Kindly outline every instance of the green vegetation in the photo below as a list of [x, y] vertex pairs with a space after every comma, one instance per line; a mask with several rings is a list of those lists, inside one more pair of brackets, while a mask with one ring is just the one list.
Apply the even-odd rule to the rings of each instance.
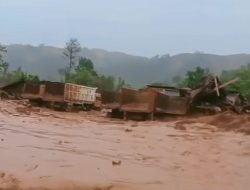
[[8, 52], [7, 51], [6, 47], [1, 45], [0, 43], [0, 72], [2, 73], [6, 73], [8, 69], [9, 65], [8, 63], [4, 61], [3, 57], [4, 53]]
[[201, 82], [203, 77], [209, 74], [209, 70], [208, 69], [204, 69], [200, 67], [195, 67], [197, 68], [193, 71], [187, 71], [185, 78], [182, 81], [180, 78], [176, 77], [174, 77], [172, 81], [177, 81], [177, 85], [180, 87], [185, 87], [194, 88], [198, 86], [199, 86], [200, 82]]
[[8, 63], [4, 61], [3, 57], [4, 55], [7, 51], [6, 47], [0, 45], [0, 82], [3, 84], [5, 84], [17, 81], [22, 80], [26, 81], [39, 82], [40, 80], [38, 76], [29, 74], [22, 71], [21, 67], [17, 67], [19, 68], [17, 70], [9, 71], [9, 65]]
[[38, 76], [36, 75], [29, 74], [23, 71], [22, 70], [20, 66], [17, 70], [9, 71], [7, 68], [6, 72], [1, 64], [0, 66], [0, 81], [2, 84], [6, 84], [22, 80], [24, 81], [39, 82], [40, 82], [40, 80]]
[[78, 64], [75, 68], [75, 72], [70, 73], [68, 79], [66, 79], [66, 82], [70, 82], [82, 85], [92, 86], [94, 87], [98, 87], [99, 90], [113, 91], [117, 91], [121, 89], [125, 84], [124, 79], [123, 81], [120, 77], [116, 81], [114, 77], [110, 76], [99, 75], [95, 70], [93, 62], [89, 59], [81, 57], [79, 60]]
[[227, 81], [234, 78], [239, 77], [239, 80], [235, 83], [229, 86], [228, 87], [229, 90], [238, 91], [242, 93], [246, 98], [250, 99], [250, 64], [243, 66], [239, 69], [234, 70], [224, 71], [222, 72], [221, 77], [222, 81], [226, 82]]

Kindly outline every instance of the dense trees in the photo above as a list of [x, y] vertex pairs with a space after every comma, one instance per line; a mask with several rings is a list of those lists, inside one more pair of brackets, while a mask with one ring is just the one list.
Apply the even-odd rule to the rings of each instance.
[[66, 82], [70, 82], [78, 84], [96, 87], [100, 90], [113, 91], [117, 91], [121, 89], [125, 84], [124, 80], [120, 78], [117, 79], [119, 80], [115, 80], [115, 78], [111, 76], [99, 75], [95, 70], [93, 62], [90, 59], [82, 57], [79, 60], [78, 65], [76, 65], [74, 72], [70, 73], [70, 74]]
[[[186, 78], [185, 76], [184, 80], [180, 80], [180, 78], [178, 78], [178, 86], [182, 87], [186, 87], [193, 88], [197, 87], [200, 83], [202, 79], [205, 75], [209, 74], [209, 70], [208, 69], [204, 69], [200, 67], [195, 67], [197, 68], [193, 71], [188, 71], [186, 74]], [[175, 81], [177, 81], [176, 78], [178, 77], [172, 79]]]

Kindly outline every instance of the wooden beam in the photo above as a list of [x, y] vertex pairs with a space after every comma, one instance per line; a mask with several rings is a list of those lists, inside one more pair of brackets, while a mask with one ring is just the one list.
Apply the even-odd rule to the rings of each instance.
[[[225, 87], [236, 82], [241, 78], [238, 77], [236, 78], [231, 80], [225, 83], [220, 85], [219, 87], [218, 85], [218, 89], [220, 89]], [[216, 90], [216, 86], [213, 90], [215, 91]]]
[[218, 83], [216, 75], [214, 78], [215, 85], [215, 89], [218, 97], [219, 96], [220, 96], [219, 88], [218, 87]]

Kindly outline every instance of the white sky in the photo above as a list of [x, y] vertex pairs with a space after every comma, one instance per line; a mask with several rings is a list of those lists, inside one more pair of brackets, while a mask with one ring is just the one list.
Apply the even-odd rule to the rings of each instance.
[[202, 51], [209, 53], [221, 54], [250, 53], [250, 0], [87, 0], [0, 0], [0, 43], [7, 44], [26, 44], [37, 45], [42, 44], [63, 47], [66, 41], [71, 37], [78, 38], [83, 47], [94, 48], [101, 48], [112, 51], [120, 51], [131, 54], [150, 57], [159, 54], [175, 54], [187, 52]]

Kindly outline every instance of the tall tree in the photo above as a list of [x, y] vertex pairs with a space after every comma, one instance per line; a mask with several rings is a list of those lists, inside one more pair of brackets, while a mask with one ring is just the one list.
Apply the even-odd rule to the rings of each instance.
[[3, 47], [0, 43], [0, 64], [3, 64], [4, 60], [3, 59], [3, 54], [7, 52], [7, 49], [4, 45]]
[[66, 45], [64, 49], [63, 54], [68, 60], [69, 62], [68, 61], [69, 66], [68, 64], [68, 69], [66, 69], [66, 71], [67, 75], [65, 77], [66, 81], [69, 74], [70, 74], [72, 70], [75, 66], [77, 60], [78, 54], [79, 53], [81, 49], [79, 41], [75, 38], [71, 38], [67, 43], [66, 41]]

